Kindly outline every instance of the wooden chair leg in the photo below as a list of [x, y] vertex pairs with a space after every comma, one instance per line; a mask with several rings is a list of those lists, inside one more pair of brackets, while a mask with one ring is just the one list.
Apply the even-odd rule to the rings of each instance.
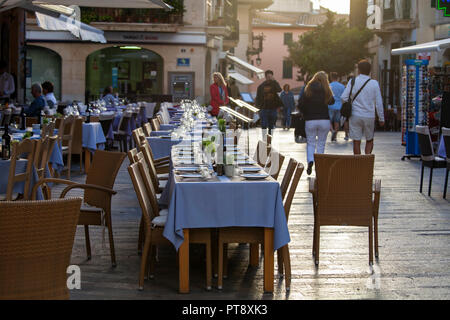
[[315, 235], [316, 233], [315, 242], [315, 253], [314, 257], [315, 261], [315, 265], [318, 266], [319, 264], [319, 260], [320, 242], [320, 225], [317, 225], [315, 229]]
[[67, 157], [67, 179], [70, 180], [71, 176], [71, 160], [72, 156], [70, 152]]
[[153, 245], [152, 245], [150, 250], [150, 254], [148, 258], [149, 263], [149, 267], [148, 272], [149, 279], [153, 279], [154, 278], [155, 270], [155, 261], [156, 247]]
[[433, 167], [432, 168], [431, 166], [430, 171], [429, 183], [428, 196], [431, 196], [432, 183], [433, 173]]
[[83, 172], [83, 151], [81, 151], [80, 156], [80, 174], [84, 173]]
[[206, 246], [206, 288], [208, 291], [212, 289], [212, 269], [211, 250], [211, 242], [209, 241], [207, 241]]
[[142, 217], [141, 217], [139, 230], [138, 247], [138, 254], [141, 255], [142, 251], [143, 237], [144, 227], [144, 223]]
[[369, 229], [369, 265], [372, 266], [373, 264], [373, 228], [372, 224], [370, 224]]
[[443, 198], [446, 199], [447, 189], [448, 185], [449, 171], [450, 171], [447, 167], [446, 174], [444, 189]]
[[226, 280], [228, 277], [228, 243], [224, 243], [226, 244], [223, 244], [223, 276]]
[[106, 213], [106, 221], [108, 230], [110, 249], [111, 259], [112, 263], [112, 267], [116, 267], [116, 262], [115, 251], [113, 235], [111, 219], [111, 216], [109, 212], [107, 215]]
[[144, 279], [146, 275], [148, 263], [148, 257], [150, 246], [150, 237], [146, 237], [143, 251], [141, 259], [140, 275], [139, 280], [139, 290], [143, 290], [144, 288]]
[[291, 266], [289, 249], [288, 245], [286, 245], [280, 250], [281, 252], [282, 258], [285, 271], [285, 283], [286, 291], [288, 291], [290, 290], [291, 280]]
[[424, 168], [424, 165], [422, 161], [421, 173], [420, 188], [420, 193], [422, 193], [423, 185]]
[[217, 264], [218, 258], [218, 245], [217, 230], [215, 229], [214, 228], [211, 232], [212, 253], [212, 265], [214, 277], [217, 277], [218, 275], [218, 262]]
[[378, 218], [376, 215], [374, 218], [374, 229], [375, 247], [375, 258], [377, 258], [379, 257], [378, 244]]
[[90, 241], [89, 230], [89, 226], [87, 225], [84, 226], [85, 232], [85, 240], [86, 244], [87, 258], [89, 260], [91, 260], [91, 250]]
[[224, 246], [223, 242], [222, 242], [219, 237], [218, 246], [218, 288], [220, 291], [223, 287], [223, 250]]
[[283, 254], [282, 249], [278, 249], [277, 251], [277, 255], [278, 271], [280, 278], [284, 277], [283, 276], [284, 269], [283, 266]]

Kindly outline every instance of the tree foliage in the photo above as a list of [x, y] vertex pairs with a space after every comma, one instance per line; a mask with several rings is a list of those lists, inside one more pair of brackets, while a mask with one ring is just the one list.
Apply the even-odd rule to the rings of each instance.
[[347, 75], [353, 71], [356, 63], [361, 59], [370, 57], [367, 45], [374, 35], [370, 29], [350, 28], [344, 19], [336, 20], [336, 14], [329, 11], [327, 14], [327, 21], [313, 30], [306, 33], [300, 36], [298, 41], [292, 42], [289, 47], [290, 58], [296, 66], [300, 68], [300, 77], [302, 81], [307, 74], [312, 75], [319, 71], [332, 72], [336, 72], [341, 76]]

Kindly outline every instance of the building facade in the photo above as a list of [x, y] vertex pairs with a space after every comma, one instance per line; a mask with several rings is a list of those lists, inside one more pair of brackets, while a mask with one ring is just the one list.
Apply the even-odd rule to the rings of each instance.
[[[226, 74], [228, 65], [225, 52], [239, 46], [241, 40], [248, 41], [240, 38], [240, 25], [245, 25], [245, 13], [238, 16], [238, 12], [245, 12], [245, 6], [260, 7], [271, 5], [273, 1], [211, 0], [184, 0], [184, 12], [172, 12], [166, 13], [160, 10], [147, 11], [143, 10], [121, 9], [81, 8], [81, 21], [103, 31], [108, 43], [81, 42], [66, 31], [48, 31], [40, 29], [31, 13], [27, 18], [27, 62], [30, 67], [27, 84], [51, 80], [55, 85], [55, 95], [63, 101], [82, 101], [100, 98], [105, 87], [112, 86], [119, 95], [134, 100], [152, 100], [157, 95], [172, 95], [175, 101], [184, 98], [196, 99], [201, 103], [209, 103], [209, 87], [212, 82], [212, 74], [217, 71]], [[248, 43], [242, 45], [247, 47]]]

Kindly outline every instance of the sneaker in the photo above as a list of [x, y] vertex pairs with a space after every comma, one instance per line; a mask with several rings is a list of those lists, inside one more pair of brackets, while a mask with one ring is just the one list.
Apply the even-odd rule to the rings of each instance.
[[313, 164], [313, 162], [309, 162], [308, 164], [307, 173], [309, 175], [311, 175], [314, 162]]
[[347, 134], [344, 139], [346, 140], [344, 141], [348, 141], [349, 140], [349, 136]]

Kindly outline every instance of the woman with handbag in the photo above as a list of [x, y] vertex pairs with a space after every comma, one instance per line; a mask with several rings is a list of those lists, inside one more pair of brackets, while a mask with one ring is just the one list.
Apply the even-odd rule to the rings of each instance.
[[335, 101], [333, 97], [333, 93], [329, 85], [328, 77], [326, 73], [322, 71], [315, 74], [311, 81], [306, 86], [304, 94], [300, 97], [298, 108], [303, 115], [306, 122], [305, 126], [307, 139], [307, 159], [308, 163], [307, 174], [310, 175], [314, 164], [314, 153], [324, 154], [328, 134], [332, 129], [330, 124], [330, 120], [328, 108], [329, 105], [333, 105]]

